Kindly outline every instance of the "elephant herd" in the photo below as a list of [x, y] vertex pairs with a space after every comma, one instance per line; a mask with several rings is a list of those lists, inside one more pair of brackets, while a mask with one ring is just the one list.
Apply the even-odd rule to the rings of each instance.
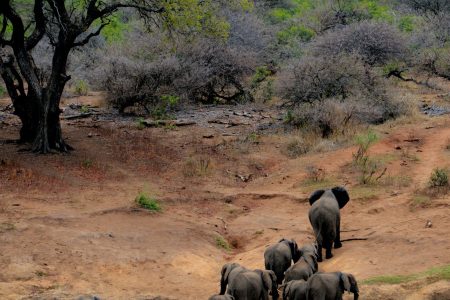
[[336, 187], [326, 190], [317, 190], [308, 198], [311, 206], [309, 213], [309, 219], [314, 231], [316, 241], [300, 248], [294, 240], [282, 239], [276, 244], [267, 247], [264, 253], [265, 270], [258, 269], [252, 270], [244, 267], [237, 263], [226, 263], [221, 270], [220, 294], [211, 296], [208, 300], [268, 300], [270, 295], [273, 300], [279, 299], [281, 290], [283, 300], [299, 300], [303, 299], [314, 300], [336, 300], [341, 299], [345, 291], [354, 293], [354, 300], [359, 298], [359, 289], [355, 278], [351, 273], [335, 272], [330, 273], [318, 272], [318, 262], [322, 262], [322, 248], [325, 248], [325, 255], [327, 259], [332, 258], [332, 247], [338, 248], [342, 246], [340, 238], [340, 209], [344, 207], [350, 199], [346, 190], [342, 187]]

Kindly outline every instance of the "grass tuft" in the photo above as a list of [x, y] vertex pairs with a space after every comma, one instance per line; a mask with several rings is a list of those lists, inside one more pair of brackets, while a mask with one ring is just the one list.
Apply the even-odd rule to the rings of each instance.
[[217, 247], [223, 249], [227, 251], [229, 251], [231, 250], [231, 246], [230, 245], [225, 239], [225, 238], [219, 235], [218, 234], [215, 238], [215, 240]]
[[151, 197], [147, 194], [143, 192], [140, 192], [138, 196], [137, 196], [135, 200], [136, 202], [139, 206], [148, 210], [158, 212], [162, 210], [162, 208], [158, 201], [153, 197]]

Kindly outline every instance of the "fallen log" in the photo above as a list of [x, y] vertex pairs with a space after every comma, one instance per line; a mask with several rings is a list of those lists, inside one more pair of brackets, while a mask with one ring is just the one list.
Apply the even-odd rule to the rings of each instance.
[[182, 126], [186, 126], [195, 125], [196, 123], [197, 122], [186, 120], [145, 120], [141, 123], [143, 124], [147, 127], [169, 126], [177, 126], [181, 127]]
[[215, 119], [217, 120], [208, 120], [208, 123], [212, 123], [217, 124], [227, 125], [227, 127], [230, 127], [244, 125], [250, 125], [249, 123], [232, 121], [226, 120], [219, 120]]
[[368, 240], [368, 238], [349, 238], [347, 239], [342, 239], [341, 242], [351, 241], [364, 240]]
[[93, 115], [93, 113], [89, 113], [91, 112], [87, 113], [82, 113], [73, 115], [63, 116], [60, 118], [63, 119], [69, 120], [85, 118], [89, 117]]

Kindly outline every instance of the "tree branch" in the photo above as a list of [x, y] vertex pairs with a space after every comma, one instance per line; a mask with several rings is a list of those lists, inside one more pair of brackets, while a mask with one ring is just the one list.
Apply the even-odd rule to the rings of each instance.
[[68, 26], [72, 24], [64, 4], [64, 0], [47, 0], [51, 8], [53, 13], [57, 20], [60, 28], [66, 33], [68, 33]]
[[78, 47], [86, 45], [90, 40], [92, 38], [99, 35], [104, 27], [105, 27], [110, 24], [110, 20], [106, 22], [102, 23], [96, 31], [89, 34], [83, 39], [82, 40], [78, 42], [74, 42], [72, 47]]
[[0, 32], [0, 45], [1, 47], [6, 46], [6, 45], [11, 46], [11, 41], [4, 38], [4, 35], [6, 31], [8, 21], [6, 17], [5, 16], [1, 16], [3, 17], [2, 26], [2, 28]]
[[160, 14], [164, 12], [164, 8], [160, 7], [156, 8], [151, 6], [150, 3], [144, 5], [145, 3], [141, 5], [133, 3], [123, 3], [119, 2], [108, 5], [101, 9], [96, 5], [98, 0], [91, 0], [89, 3], [87, 13], [84, 19], [83, 25], [86, 29], [91, 25], [94, 20], [101, 18], [106, 17], [117, 11], [118, 9], [123, 8], [133, 8], [137, 10], [142, 14], [148, 17], [152, 14]]
[[43, 37], [45, 33], [46, 20], [44, 15], [43, 6], [43, 0], [35, 0], [34, 13], [35, 24], [35, 28], [33, 32], [27, 40], [25, 41], [26, 49], [29, 50], [33, 49]]

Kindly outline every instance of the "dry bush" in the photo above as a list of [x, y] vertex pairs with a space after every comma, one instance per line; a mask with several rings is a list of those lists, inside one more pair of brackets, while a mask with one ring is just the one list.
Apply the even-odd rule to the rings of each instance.
[[324, 35], [320, 36], [312, 43], [311, 48], [313, 55], [318, 55], [327, 57], [334, 56], [344, 53], [351, 54], [358, 54], [364, 62], [373, 65], [382, 65], [392, 60], [403, 60], [407, 51], [406, 42], [398, 30], [393, 26], [386, 23], [381, 23], [370, 21], [364, 21], [330, 31], [325, 33]]
[[317, 100], [324, 99], [332, 97], [347, 98], [353, 95], [360, 95], [374, 97], [379, 97], [383, 90], [379, 85], [379, 81], [375, 74], [365, 66], [359, 57], [355, 55], [339, 55], [335, 56], [316, 56], [318, 57], [306, 56], [293, 62], [280, 72], [277, 82], [277, 90], [280, 95], [291, 103], [296, 104], [307, 102], [311, 103]]
[[183, 75], [176, 84], [178, 90], [189, 98], [200, 102], [207, 103], [224, 102], [224, 103], [245, 101], [250, 99], [250, 95], [247, 90], [245, 79], [250, 75], [255, 66], [255, 62], [252, 56], [248, 53], [243, 53], [238, 49], [232, 48], [219, 41], [208, 39], [202, 39], [191, 45], [184, 45], [184, 49], [180, 50], [181, 62], [183, 70]]
[[321, 168], [314, 165], [309, 165], [305, 168], [306, 172], [306, 179], [307, 181], [316, 182], [321, 182], [325, 180], [326, 174], [325, 170]]
[[296, 158], [302, 155], [307, 153], [311, 150], [314, 145], [314, 144], [307, 140], [300, 138], [295, 138], [287, 142], [284, 150], [285, 154], [290, 158]]
[[[102, 88], [107, 91], [109, 102], [123, 112], [125, 108], [138, 104], [150, 112], [157, 106], [164, 104], [163, 97], [179, 97], [181, 101], [197, 101], [205, 103], [228, 102], [236, 102], [250, 99], [245, 80], [252, 72], [254, 61], [250, 52], [242, 52], [218, 40], [202, 38], [189, 42], [180, 40], [173, 51], [174, 45], [159, 41], [154, 38], [139, 34], [140, 41], [132, 48], [126, 46], [111, 48], [104, 60], [101, 72], [103, 79], [101, 83]], [[137, 37], [130, 37], [130, 42], [136, 41]]]
[[117, 57], [109, 59], [107, 70], [105, 70], [103, 86], [107, 93], [109, 103], [123, 112], [126, 108], [136, 104], [141, 105], [148, 110], [152, 107], [154, 107], [160, 102], [162, 96], [173, 94], [173, 83], [177, 76], [181, 75], [181, 68], [176, 58], [170, 55], [168, 56], [160, 56], [154, 61], [150, 62], [146, 62], [142, 60], [133, 60], [123, 57], [121, 58]]

